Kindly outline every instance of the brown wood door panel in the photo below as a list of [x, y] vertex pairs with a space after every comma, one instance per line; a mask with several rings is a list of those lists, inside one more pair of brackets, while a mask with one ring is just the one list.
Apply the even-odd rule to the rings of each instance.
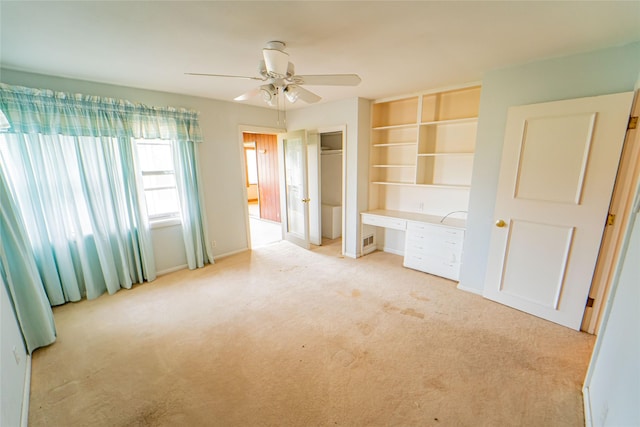
[[278, 167], [277, 146], [277, 135], [246, 133], [243, 134], [243, 142], [256, 142], [257, 173], [258, 175], [258, 193], [260, 212], [260, 218], [277, 222], [281, 222], [280, 205], [280, 193]]

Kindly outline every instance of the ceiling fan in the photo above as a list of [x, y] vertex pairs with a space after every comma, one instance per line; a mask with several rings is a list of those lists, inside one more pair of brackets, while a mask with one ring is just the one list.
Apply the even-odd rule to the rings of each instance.
[[203, 73], [184, 73], [188, 75], [238, 78], [261, 81], [265, 83], [260, 86], [235, 98], [234, 101], [244, 101], [259, 95], [271, 106], [277, 106], [278, 94], [283, 94], [289, 102], [294, 103], [299, 99], [308, 103], [314, 103], [319, 101], [321, 97], [302, 87], [302, 85], [322, 85], [355, 86], [361, 82], [361, 78], [356, 74], [303, 75], [296, 75], [293, 63], [289, 62], [289, 54], [284, 51], [285, 43], [280, 41], [269, 41], [262, 50], [263, 58], [259, 63], [259, 76], [254, 77]]

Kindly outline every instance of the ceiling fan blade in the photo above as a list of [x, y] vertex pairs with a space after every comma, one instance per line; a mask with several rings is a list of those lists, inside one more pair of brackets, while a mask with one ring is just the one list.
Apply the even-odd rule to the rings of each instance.
[[307, 103], [315, 103], [321, 100], [321, 97], [303, 88], [298, 86], [296, 89], [298, 96], [298, 98], [302, 100]]
[[233, 100], [236, 101], [245, 101], [256, 96], [260, 93], [261, 89], [262, 88], [258, 87], [250, 91], [238, 96]]
[[334, 74], [330, 75], [306, 75], [294, 76], [293, 79], [297, 84], [316, 85], [325, 85], [348, 86], [356, 86], [361, 82], [361, 78], [356, 74]]
[[219, 74], [199, 73], [183, 73], [187, 75], [203, 76], [218, 77], [239, 78], [253, 80], [264, 81], [267, 79], [260, 77], [241, 76], [235, 75], [225, 75]]

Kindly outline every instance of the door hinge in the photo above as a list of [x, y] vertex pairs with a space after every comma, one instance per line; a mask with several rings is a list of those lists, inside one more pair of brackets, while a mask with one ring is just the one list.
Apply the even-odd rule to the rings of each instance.
[[588, 297], [586, 305], [586, 307], [593, 307], [594, 302], [594, 298]]
[[615, 221], [615, 219], [616, 215], [614, 214], [609, 213], [607, 217], [607, 225], [610, 226], [614, 225]]
[[637, 128], [638, 118], [637, 116], [631, 116], [629, 119], [628, 126], [628, 130], [635, 129]]

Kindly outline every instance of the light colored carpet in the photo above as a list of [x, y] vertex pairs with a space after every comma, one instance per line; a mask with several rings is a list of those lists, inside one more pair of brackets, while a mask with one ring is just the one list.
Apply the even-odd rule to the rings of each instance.
[[31, 391], [30, 426], [580, 426], [584, 423], [580, 389], [595, 338], [533, 317], [456, 289], [455, 283], [401, 267], [401, 256], [377, 252], [357, 260], [341, 258], [339, 242], [305, 251], [285, 241], [230, 257], [204, 269], [177, 272], [125, 292], [55, 308], [59, 341], [34, 353]]
[[262, 220], [254, 217], [249, 217], [250, 225], [251, 245], [253, 249], [256, 249], [266, 245], [274, 243], [282, 240], [282, 228], [281, 224], [266, 220]]

